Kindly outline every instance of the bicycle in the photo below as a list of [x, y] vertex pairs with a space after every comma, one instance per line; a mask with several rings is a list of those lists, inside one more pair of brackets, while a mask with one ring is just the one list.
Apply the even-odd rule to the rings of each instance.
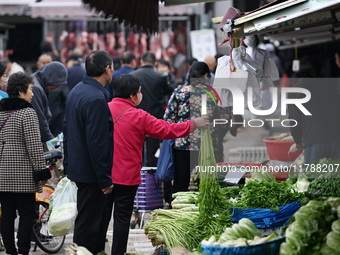
[[49, 213], [49, 209], [50, 195], [54, 192], [54, 188], [57, 183], [64, 175], [57, 166], [58, 160], [62, 158], [62, 154], [60, 150], [52, 150], [44, 153], [44, 158], [52, 173], [52, 177], [48, 184], [43, 187], [43, 193], [36, 193], [36, 202], [37, 208], [39, 215], [38, 219], [34, 222], [33, 227], [33, 237], [35, 241], [35, 245], [33, 251], [35, 252], [38, 247], [45, 252], [51, 254], [57, 253], [62, 247], [65, 241], [66, 236], [54, 236], [49, 232], [48, 227]]

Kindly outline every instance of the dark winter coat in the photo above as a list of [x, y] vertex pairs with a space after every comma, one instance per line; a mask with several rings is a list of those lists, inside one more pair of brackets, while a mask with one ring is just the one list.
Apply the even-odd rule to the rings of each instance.
[[74, 181], [82, 183], [96, 183], [102, 188], [106, 188], [112, 185], [111, 174], [113, 155], [113, 124], [111, 114], [107, 102], [109, 95], [108, 91], [97, 81], [91, 77], [85, 76], [82, 81], [76, 85], [68, 95], [66, 103], [66, 111], [64, 121], [64, 150], [65, 152], [64, 165], [68, 178]]
[[166, 77], [161, 74], [155, 70], [152, 66], [146, 65], [135, 71], [130, 74], [140, 78], [142, 84], [141, 89], [143, 95], [143, 99], [140, 104], [137, 108], [144, 110], [159, 119], [162, 119], [164, 114], [164, 107], [165, 105], [164, 96], [170, 96], [174, 89], [168, 85]]
[[[49, 124], [52, 118], [52, 113], [54, 109], [50, 109], [49, 104], [48, 95], [47, 97], [48, 91], [46, 86], [52, 85], [53, 86], [62, 85], [66, 86], [68, 77], [67, 70], [64, 65], [59, 62], [54, 61], [41, 68], [36, 72], [34, 74], [34, 86], [33, 90], [34, 96], [32, 100], [32, 104], [37, 114], [39, 120], [39, 124], [42, 142], [45, 142], [54, 138], [54, 136], [51, 132]], [[65, 99], [60, 96], [60, 104], [62, 109], [64, 109]], [[60, 121], [62, 122], [62, 117]], [[54, 100], [58, 100], [57, 98]], [[54, 103], [58, 105], [58, 103]]]
[[15, 111], [10, 117], [0, 132], [0, 192], [33, 193], [43, 191], [39, 183], [33, 180], [33, 171], [37, 171], [45, 169], [46, 165], [44, 160], [43, 149], [40, 138], [39, 125], [36, 113], [31, 104], [23, 99], [17, 98], [8, 98], [0, 100], [0, 126], [2, 125], [13, 109]]

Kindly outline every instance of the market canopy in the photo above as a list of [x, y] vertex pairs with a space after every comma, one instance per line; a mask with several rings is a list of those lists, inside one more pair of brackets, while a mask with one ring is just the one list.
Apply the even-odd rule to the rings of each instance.
[[[233, 21], [233, 32], [239, 36], [258, 35], [262, 35], [272, 41], [280, 41], [281, 44], [280, 49], [291, 48], [296, 46], [296, 42], [300, 46], [306, 46], [340, 39], [340, 0], [277, 0], [273, 2], [249, 13], [245, 13]], [[213, 23], [220, 23], [223, 17], [213, 18]]]
[[159, 3], [163, 3], [167, 6], [177, 5], [181, 5], [193, 3], [212, 2], [221, 1], [223, 0], [123, 0], [82, 0], [85, 4], [99, 12], [103, 12], [106, 18], [110, 17], [113, 18], [118, 18], [119, 22], [124, 21], [128, 24], [147, 29], [151, 32], [158, 32]]

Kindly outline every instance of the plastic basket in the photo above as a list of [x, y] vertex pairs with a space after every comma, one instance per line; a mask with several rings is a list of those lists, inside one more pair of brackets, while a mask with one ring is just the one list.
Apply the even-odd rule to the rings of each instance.
[[203, 252], [203, 254], [212, 255], [266, 255], [278, 255], [280, 250], [280, 245], [285, 241], [285, 237], [281, 237], [261, 244], [247, 246], [229, 247], [225, 247], [218, 245], [209, 246], [201, 245], [201, 248]]
[[303, 150], [302, 149], [289, 153], [290, 146], [291, 147], [294, 143], [294, 141], [279, 141], [273, 138], [269, 138], [267, 139], [263, 139], [262, 141], [266, 144], [267, 150], [268, 155], [271, 160], [288, 161], [293, 161], [300, 155]]
[[247, 218], [251, 220], [258, 229], [273, 229], [281, 227], [287, 224], [288, 219], [293, 216], [296, 211], [298, 211], [301, 206], [299, 202], [297, 201], [292, 203], [280, 206], [278, 213], [270, 209], [255, 208], [239, 209], [233, 209], [229, 212], [232, 214], [232, 218], [234, 223], [238, 223], [242, 218]]

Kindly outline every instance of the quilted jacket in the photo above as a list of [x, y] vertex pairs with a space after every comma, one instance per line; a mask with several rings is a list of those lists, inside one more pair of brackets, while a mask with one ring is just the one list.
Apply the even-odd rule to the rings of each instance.
[[12, 111], [15, 110], [6, 123], [0, 133], [0, 192], [30, 193], [41, 192], [42, 188], [39, 183], [34, 181], [33, 176], [33, 171], [43, 170], [46, 166], [43, 155], [43, 150], [40, 135], [38, 119], [36, 113], [31, 104], [23, 99], [17, 98], [5, 98], [0, 101], [0, 125], [1, 127], [5, 120]]

